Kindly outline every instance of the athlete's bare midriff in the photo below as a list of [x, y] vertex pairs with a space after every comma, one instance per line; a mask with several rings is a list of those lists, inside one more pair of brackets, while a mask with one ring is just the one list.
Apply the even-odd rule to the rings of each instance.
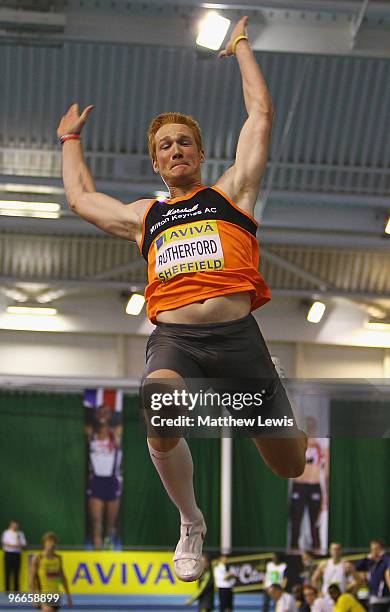
[[203, 324], [232, 321], [247, 316], [251, 310], [251, 300], [248, 292], [241, 292], [232, 294], [215, 297], [183, 306], [178, 308], [161, 312], [157, 314], [157, 321], [164, 323], [197, 324]]
[[[205, 324], [231, 321], [247, 316], [251, 311], [251, 300], [248, 292], [239, 292], [220, 296], [202, 300], [200, 296], [199, 301], [177, 308], [157, 313], [157, 321], [164, 323], [193, 324]], [[140, 225], [136, 239], [139, 249], [141, 243], [143, 218], [150, 204], [154, 200], [143, 200], [140, 204], [137, 211], [140, 218]]]

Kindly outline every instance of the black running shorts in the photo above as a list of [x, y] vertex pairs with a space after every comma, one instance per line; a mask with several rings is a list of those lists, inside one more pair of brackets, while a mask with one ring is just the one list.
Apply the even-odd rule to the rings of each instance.
[[[143, 382], [153, 371], [165, 369], [176, 371], [184, 380], [190, 389], [192, 380], [203, 381], [207, 389], [208, 379], [212, 379], [213, 389], [217, 386], [219, 391], [258, 391], [262, 393], [263, 401], [261, 407], [255, 406], [245, 407], [239, 410], [226, 406], [226, 410], [235, 417], [255, 418], [256, 423], [245, 427], [246, 434], [257, 435], [296, 435], [297, 431], [292, 408], [257, 323], [253, 316], [250, 314], [242, 318], [228, 322], [204, 324], [182, 324], [158, 323], [148, 340], [146, 352], [146, 367], [143, 377]], [[279, 419], [278, 424], [264, 427], [265, 419]], [[145, 404], [148, 400], [143, 395], [143, 406], [147, 409]], [[261, 417], [261, 427], [257, 417]], [[287, 419], [290, 424], [286, 426]]]

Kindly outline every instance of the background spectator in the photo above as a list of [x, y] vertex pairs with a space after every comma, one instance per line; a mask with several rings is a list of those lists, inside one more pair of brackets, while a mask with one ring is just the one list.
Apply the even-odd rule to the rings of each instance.
[[271, 558], [271, 559], [266, 565], [266, 569], [264, 583], [264, 591], [263, 608], [263, 612], [268, 612], [269, 608], [270, 597], [269, 592], [269, 587], [274, 584], [279, 584], [284, 590], [287, 583], [287, 579], [286, 574], [287, 564], [283, 561], [281, 557], [278, 553], [274, 553]]
[[295, 600], [296, 608], [301, 611], [302, 610], [302, 606], [304, 603], [303, 588], [302, 584], [295, 584], [292, 588], [292, 594]]
[[233, 609], [233, 590], [232, 590], [236, 580], [234, 576], [227, 570], [228, 557], [223, 554], [220, 558], [219, 562], [214, 569], [214, 578], [215, 584], [218, 590], [219, 598], [220, 612], [231, 612]]
[[328, 587], [332, 584], [338, 584], [342, 593], [343, 592], [356, 589], [360, 583], [360, 578], [354, 566], [349, 562], [342, 559], [342, 549], [340, 543], [332, 543], [329, 548], [330, 558], [320, 562], [312, 578], [312, 585], [319, 588], [322, 583], [322, 594], [325, 598], [329, 598]]
[[300, 575], [301, 580], [303, 585], [312, 583], [312, 578], [317, 568], [317, 564], [315, 562], [313, 553], [310, 551], [304, 551], [301, 556], [302, 568]]
[[10, 522], [8, 529], [5, 530], [2, 535], [2, 547], [4, 551], [5, 577], [5, 589], [7, 592], [12, 590], [11, 587], [11, 582], [13, 582], [13, 591], [19, 591], [19, 580], [21, 556], [22, 549], [26, 546], [27, 542], [24, 533], [19, 528], [19, 524], [14, 520]]
[[297, 609], [294, 597], [290, 594], [285, 592], [280, 584], [274, 583], [269, 587], [268, 591], [269, 595], [275, 602], [275, 612], [296, 612]]
[[362, 578], [367, 581], [369, 589], [369, 607], [371, 612], [387, 612], [390, 608], [390, 556], [386, 553], [383, 542], [378, 539], [373, 539], [370, 543], [370, 551], [369, 555], [357, 563], [356, 568], [361, 574]]
[[334, 612], [363, 612], [366, 610], [364, 608], [351, 593], [342, 593], [338, 585], [337, 584], [333, 584], [329, 586], [328, 592], [330, 596], [335, 603], [334, 608]]
[[271, 559], [266, 565], [266, 569], [264, 585], [267, 588], [274, 584], [278, 584], [285, 588], [286, 582], [286, 577], [285, 577], [287, 565], [282, 559], [280, 555], [274, 552]]
[[318, 590], [314, 586], [310, 585], [306, 585], [303, 590], [305, 603], [302, 608], [302, 612], [330, 612], [334, 609], [330, 599], [330, 597], [327, 599], [318, 596]]

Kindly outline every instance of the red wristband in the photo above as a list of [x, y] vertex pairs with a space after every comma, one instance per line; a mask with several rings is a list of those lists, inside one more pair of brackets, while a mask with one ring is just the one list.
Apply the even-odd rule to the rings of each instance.
[[70, 133], [64, 135], [59, 138], [61, 144], [63, 144], [68, 140], [80, 140], [80, 133]]

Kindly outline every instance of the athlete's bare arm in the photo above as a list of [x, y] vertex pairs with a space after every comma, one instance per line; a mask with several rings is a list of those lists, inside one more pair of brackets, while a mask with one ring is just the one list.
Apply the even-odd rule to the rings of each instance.
[[347, 588], [346, 590], [349, 592], [356, 593], [362, 583], [362, 580], [353, 563], [349, 562], [347, 562], [346, 567], [346, 574], [352, 578], [351, 582], [348, 583]]
[[[109, 196], [97, 192], [93, 178], [86, 164], [83, 153], [81, 140], [68, 140], [63, 145], [63, 179], [67, 200], [70, 208], [87, 221], [94, 224], [107, 233], [133, 241], [137, 240], [141, 232], [143, 214], [150, 200], [143, 199], [127, 205]], [[61, 119], [57, 132], [58, 136], [81, 131], [93, 106], [88, 106], [80, 115], [78, 104], [73, 104]]]
[[319, 589], [321, 585], [321, 581], [323, 577], [324, 570], [326, 566], [326, 561], [321, 561], [323, 562], [320, 562], [312, 577], [311, 581], [313, 586]]
[[[235, 52], [239, 65], [242, 77], [244, 99], [248, 117], [242, 129], [239, 137], [234, 165], [226, 171], [216, 184], [244, 210], [252, 215], [253, 213], [268, 157], [274, 113], [272, 102], [263, 76], [247, 40], [242, 40], [237, 44]], [[232, 45], [237, 36], [246, 35], [247, 17], [243, 17], [237, 24], [233, 31], [225, 50], [220, 53], [221, 58], [233, 54]]]
[[33, 558], [31, 565], [30, 575], [29, 586], [30, 591], [35, 592], [40, 592], [39, 578], [38, 575], [40, 560], [39, 555], [35, 555]]

